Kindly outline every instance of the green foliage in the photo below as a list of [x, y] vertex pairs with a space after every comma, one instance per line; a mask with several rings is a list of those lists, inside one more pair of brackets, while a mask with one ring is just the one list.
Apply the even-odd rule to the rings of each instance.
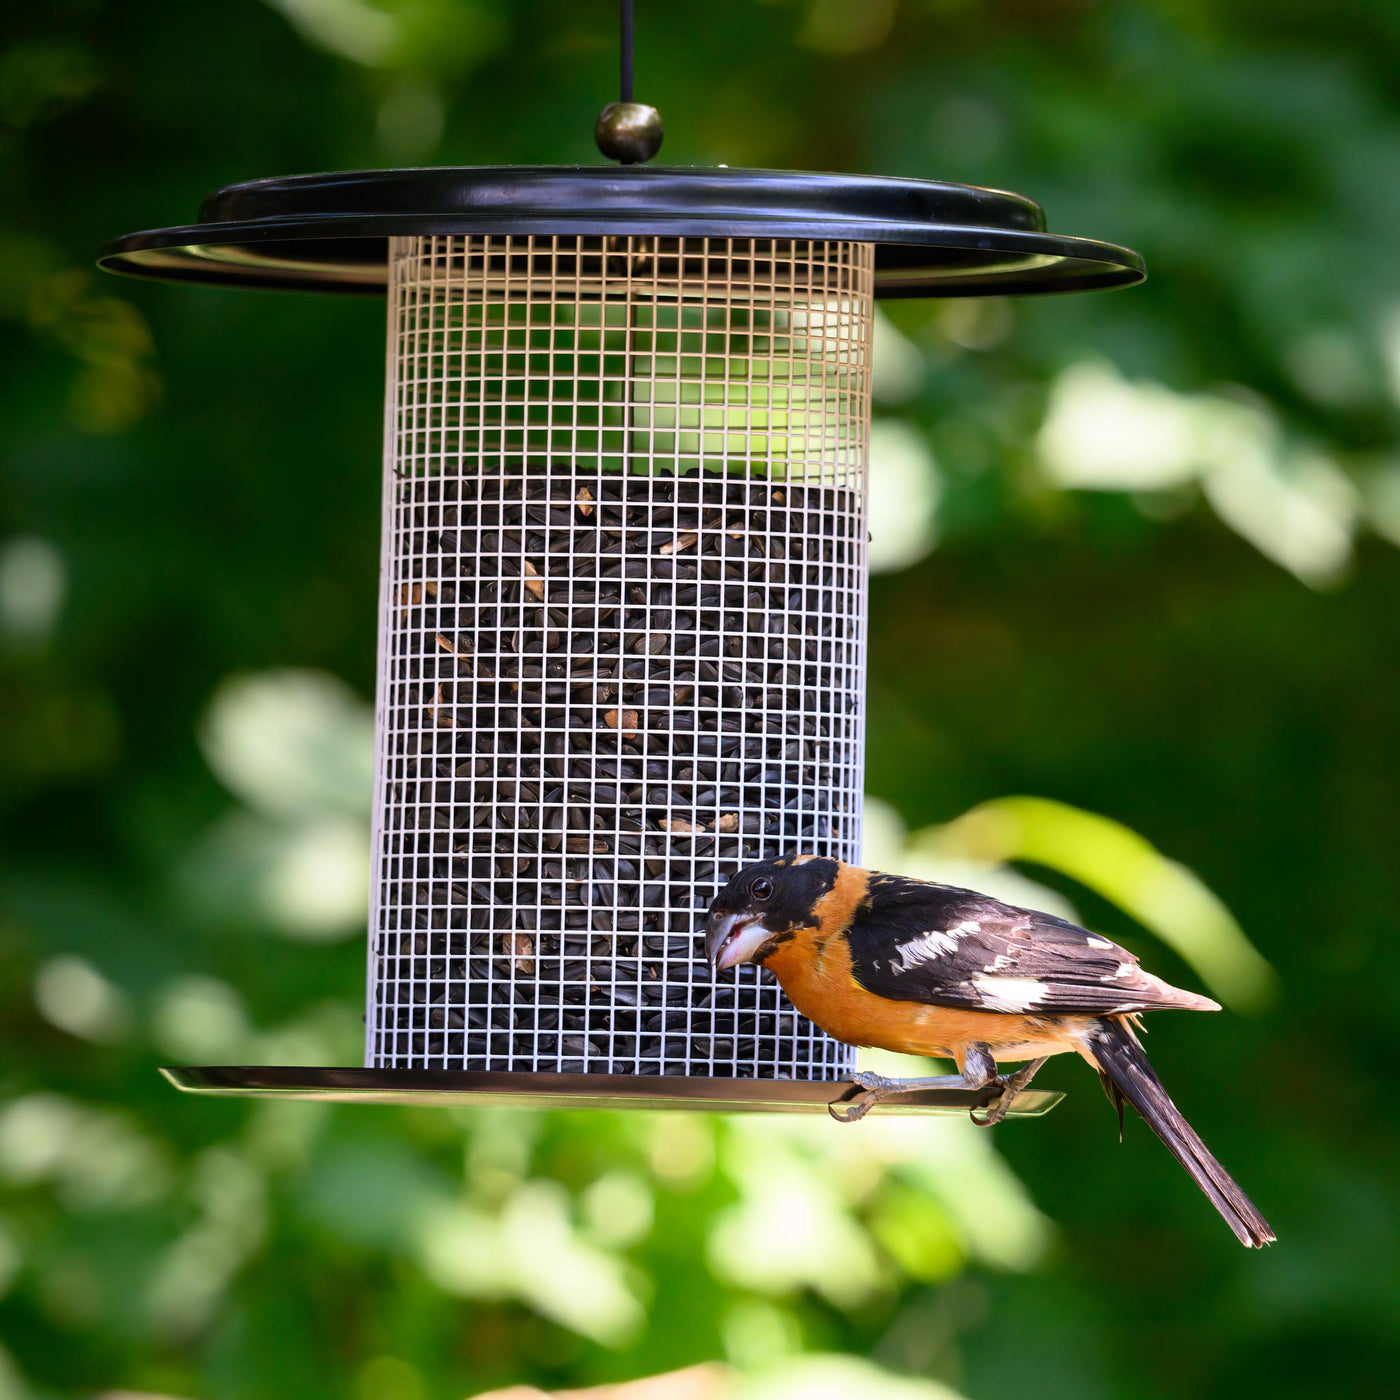
[[[1167, 868], [1228, 941], [1175, 945], [1210, 977], [1252, 943], [1279, 978], [1254, 1014], [1159, 1019], [1150, 1047], [1176, 1097], [1279, 1230], [1277, 1248], [1246, 1256], [1138, 1123], [1121, 1149], [1092, 1075], [1065, 1060], [1043, 1074], [1072, 1095], [1051, 1117], [981, 1135], [964, 1123], [800, 1123], [663, 1116], [490, 1114], [180, 1100], [154, 1073], [161, 1061], [356, 1062], [364, 979], [355, 903], [317, 899], [364, 843], [356, 764], [373, 664], [383, 320], [374, 304], [124, 284], [90, 270], [105, 237], [191, 218], [203, 193], [234, 178], [381, 164], [592, 161], [592, 118], [615, 89], [615, 8], [602, 0], [232, 0], [224, 5], [62, 0], [7, 12], [0, 47], [0, 1170], [0, 1397], [80, 1395], [109, 1387], [228, 1397], [449, 1397], [512, 1381], [585, 1384], [723, 1356], [752, 1369], [797, 1353], [852, 1353], [975, 1398], [1361, 1394], [1397, 1370], [1397, 1135], [1384, 1100], [1400, 1000], [1395, 946], [1400, 578], [1399, 10], [1387, 5], [1124, 0], [1004, 6], [905, 0], [745, 0], [639, 5], [638, 94], [666, 115], [666, 161], [889, 172], [1013, 187], [1044, 201], [1054, 227], [1140, 248], [1153, 279], [1133, 292], [1038, 302], [893, 305], [881, 330], [875, 491], [889, 546], [873, 588], [869, 786], [918, 837], [907, 859], [1030, 860], [1044, 890], [1187, 986], [1196, 976], [1151, 930], [1154, 906], [1064, 854], [1069, 832]], [[241, 724], [255, 701], [301, 716], [328, 745], [268, 754]]]

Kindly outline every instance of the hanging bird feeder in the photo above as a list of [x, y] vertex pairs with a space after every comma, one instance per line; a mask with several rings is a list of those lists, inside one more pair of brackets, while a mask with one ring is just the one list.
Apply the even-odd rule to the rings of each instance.
[[[232, 185], [206, 199], [197, 224], [128, 235], [103, 250], [101, 265], [126, 275], [210, 285], [386, 295], [388, 334], [373, 863], [364, 1069], [189, 1067], [164, 1071], [180, 1088], [203, 1093], [430, 1103], [459, 1101], [821, 1111], [840, 1092], [855, 1052], [819, 1033], [751, 966], [718, 979], [703, 959], [698, 926], [713, 895], [745, 863], [799, 850], [852, 861], [860, 858], [867, 578], [865, 523], [875, 297], [1020, 295], [1128, 286], [1144, 276], [1138, 256], [1114, 245], [1048, 234], [1038, 205], [1010, 193], [928, 181], [750, 170], [643, 168], [661, 143], [660, 117], [630, 99], [630, 36], [624, 28], [624, 96], [598, 119], [598, 145], [619, 166], [410, 169], [303, 176]], [[879, 1112], [966, 1111], [977, 1093], [912, 1093]], [[1059, 1095], [1024, 1093], [1011, 1113], [1043, 1113]]]

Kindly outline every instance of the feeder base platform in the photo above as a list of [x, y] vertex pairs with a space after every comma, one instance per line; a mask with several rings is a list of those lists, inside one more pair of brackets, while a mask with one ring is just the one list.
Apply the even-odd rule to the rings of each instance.
[[[543, 1108], [592, 1108], [683, 1109], [695, 1111], [821, 1113], [855, 1087], [848, 1081], [811, 1081], [665, 1076], [381, 1069], [225, 1066], [163, 1067], [161, 1073], [181, 1091], [203, 1095], [432, 1106], [473, 1105]], [[960, 1115], [992, 1100], [985, 1090], [933, 1090], [897, 1096], [874, 1106], [873, 1114]], [[1064, 1096], [1057, 1091], [1026, 1091], [1019, 1094], [1007, 1118], [1039, 1117], [1051, 1110]]]

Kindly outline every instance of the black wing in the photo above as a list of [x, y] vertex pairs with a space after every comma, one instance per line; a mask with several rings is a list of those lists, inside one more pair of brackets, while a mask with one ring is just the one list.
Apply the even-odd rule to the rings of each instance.
[[1011, 1014], [1114, 1014], [1162, 1008], [1219, 1009], [1210, 999], [1179, 990], [1141, 969], [1134, 955], [1107, 939], [1050, 914], [1010, 906], [974, 891], [898, 877], [872, 874], [867, 901], [849, 929], [853, 976], [869, 992], [892, 999]]

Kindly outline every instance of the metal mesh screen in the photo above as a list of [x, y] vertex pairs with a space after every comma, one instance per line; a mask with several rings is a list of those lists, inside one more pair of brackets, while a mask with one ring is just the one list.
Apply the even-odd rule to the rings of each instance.
[[853, 243], [628, 237], [410, 238], [392, 239], [374, 890], [371, 918], [367, 1064], [392, 1066], [833, 1079], [851, 1067], [851, 1054], [792, 1011], [773, 980], [748, 966], [717, 979], [700, 956], [700, 916], [722, 882], [749, 860], [799, 850], [856, 859], [861, 815], [872, 247]]

